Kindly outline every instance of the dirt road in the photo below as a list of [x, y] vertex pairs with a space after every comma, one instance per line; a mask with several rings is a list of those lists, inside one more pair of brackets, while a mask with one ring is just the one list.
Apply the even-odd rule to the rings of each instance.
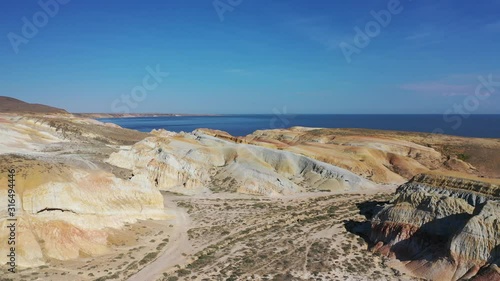
[[169, 239], [169, 243], [166, 247], [166, 250], [153, 262], [148, 265], [128, 279], [128, 281], [153, 281], [158, 279], [165, 272], [176, 265], [182, 264], [186, 262], [186, 257], [182, 254], [191, 254], [193, 249], [188, 237], [187, 231], [189, 230], [191, 223], [188, 213], [182, 208], [176, 208], [172, 210], [172, 207], [177, 205], [164, 195], [164, 203], [166, 207], [168, 206], [169, 211], [174, 217], [172, 224], [174, 227], [174, 231]]

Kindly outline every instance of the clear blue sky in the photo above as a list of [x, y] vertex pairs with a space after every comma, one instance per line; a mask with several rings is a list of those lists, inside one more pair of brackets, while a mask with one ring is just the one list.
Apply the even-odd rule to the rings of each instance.
[[[6, 0], [0, 2], [0, 94], [34, 102], [58, 106], [73, 112], [112, 112], [112, 103], [142, 84], [149, 66], [170, 74], [155, 88], [147, 91], [147, 97], [129, 109], [133, 112], [228, 113], [254, 113], [273, 114], [275, 110], [291, 113], [426, 113], [443, 114], [455, 106], [469, 102], [469, 113], [500, 113], [500, 83], [491, 89], [497, 89], [486, 98], [479, 100], [474, 95], [474, 90], [479, 83], [477, 77], [493, 75], [493, 81], [500, 81], [500, 0], [470, 1], [401, 0], [398, 10], [373, 38], [347, 61], [339, 44], [344, 42], [354, 47], [355, 26], [364, 29], [374, 18], [370, 11], [388, 10], [389, 0], [365, 1], [243, 0], [220, 17], [212, 0], [131, 1], [73, 0], [59, 6], [59, 10], [43, 25], [43, 15], [39, 17], [40, 30], [30, 39], [25, 38], [22, 31], [25, 17], [32, 23], [34, 14], [43, 10], [37, 1]], [[12, 33], [28, 40], [17, 44], [17, 55], [12, 44]], [[237, 0], [219, 0], [225, 3]]]

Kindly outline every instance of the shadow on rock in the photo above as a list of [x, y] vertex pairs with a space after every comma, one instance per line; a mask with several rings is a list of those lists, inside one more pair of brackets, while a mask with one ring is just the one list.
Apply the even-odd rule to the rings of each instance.
[[363, 215], [366, 219], [366, 221], [362, 221], [348, 220], [344, 221], [344, 226], [347, 231], [352, 233], [363, 238], [368, 245], [371, 249], [374, 245], [370, 239], [371, 227], [371, 219], [384, 208], [385, 205], [390, 202], [384, 201], [368, 201], [356, 204], [356, 205], [359, 210], [359, 214]]
[[385, 207], [385, 205], [389, 204], [389, 202], [387, 201], [366, 201], [368, 202], [364, 202], [356, 204], [356, 205], [359, 210], [359, 214], [363, 215], [368, 220], [370, 220]]

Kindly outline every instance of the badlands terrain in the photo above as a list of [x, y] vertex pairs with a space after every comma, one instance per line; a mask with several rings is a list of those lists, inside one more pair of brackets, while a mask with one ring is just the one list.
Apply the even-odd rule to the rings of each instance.
[[174, 133], [163, 130], [141, 133], [62, 112], [30, 112], [0, 114], [0, 198], [7, 200], [8, 169], [16, 169], [17, 219], [17, 273], [7, 272], [7, 203], [0, 204], [0, 280], [333, 280], [500, 280], [500, 186], [500, 140], [465, 138], [440, 135], [349, 129], [294, 128], [283, 130], [258, 131], [249, 136], [237, 138], [224, 132], [202, 129], [189, 133]]

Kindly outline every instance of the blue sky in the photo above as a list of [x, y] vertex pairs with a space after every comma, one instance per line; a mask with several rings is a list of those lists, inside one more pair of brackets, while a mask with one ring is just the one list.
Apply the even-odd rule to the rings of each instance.
[[[31, 102], [43, 103], [65, 108], [73, 112], [110, 112], [125, 108], [132, 112], [220, 113], [252, 113], [273, 114], [277, 111], [289, 113], [428, 113], [436, 114], [459, 113], [457, 106], [465, 107], [465, 114], [500, 113], [500, 83], [490, 83], [488, 96], [480, 99], [475, 95], [479, 76], [500, 82], [500, 0], [469, 1], [400, 0], [396, 14], [387, 8], [398, 0], [354, 1], [244, 0], [217, 0], [217, 11], [213, 0], [181, 1], [116, 1], [72, 0], [65, 4], [56, 2], [58, 9], [43, 22], [44, 9], [35, 1], [10, 1], [0, 3], [0, 95], [11, 96]], [[356, 27], [363, 31], [369, 23], [375, 21], [372, 11], [377, 13], [388, 12], [392, 18], [375, 32], [366, 46], [355, 45]], [[139, 91], [149, 73], [147, 67], [170, 73], [159, 80], [149, 79], [146, 93]], [[30, 38], [23, 33], [23, 16], [32, 24], [38, 19], [39, 30]], [[123, 96], [130, 96], [134, 89], [143, 95], [124, 106]], [[341, 42], [357, 49], [347, 62]], [[41, 0], [50, 3], [57, 0]]]

